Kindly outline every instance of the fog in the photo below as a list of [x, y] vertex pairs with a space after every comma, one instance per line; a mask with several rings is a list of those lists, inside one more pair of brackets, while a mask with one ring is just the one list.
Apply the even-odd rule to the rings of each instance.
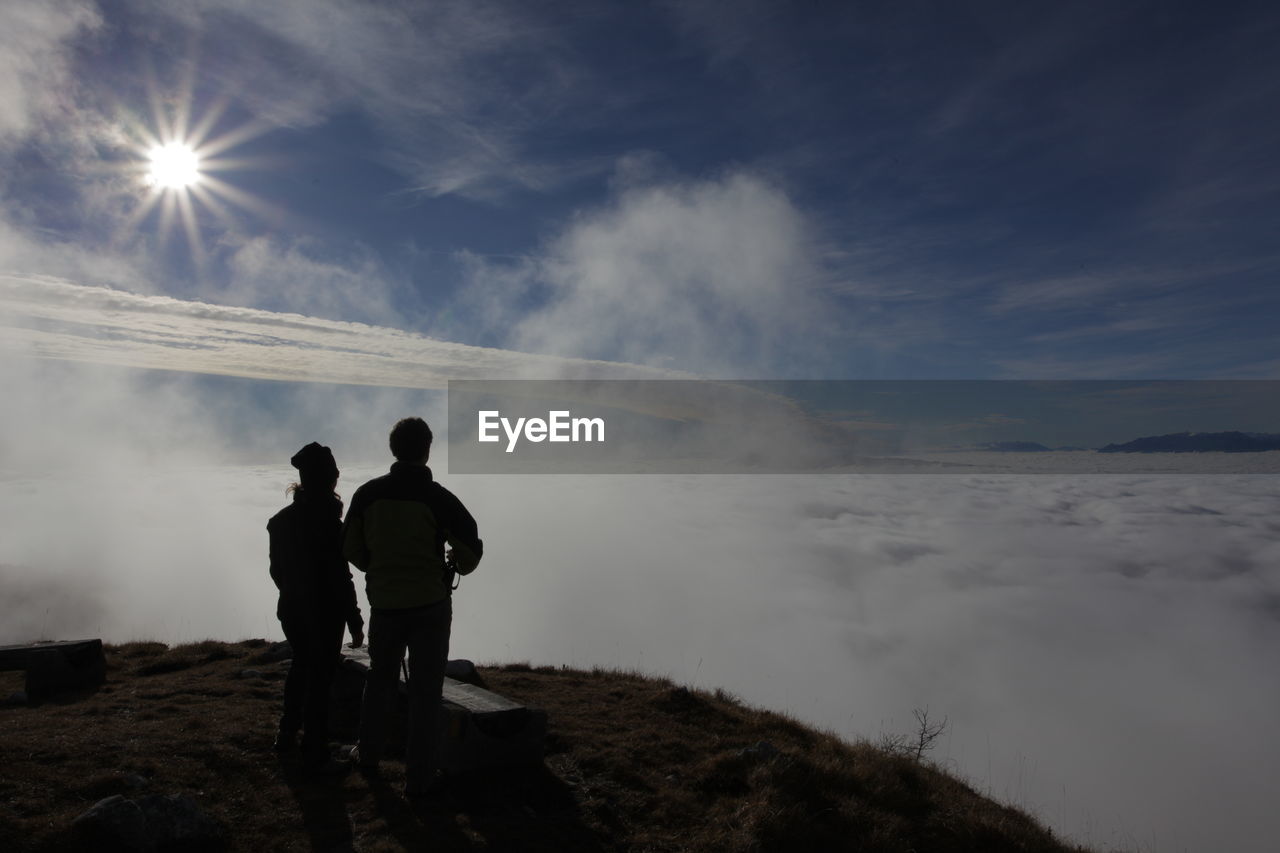
[[[449, 476], [445, 459], [436, 459], [439, 476], [474, 510], [486, 542], [486, 560], [457, 593], [453, 655], [471, 659], [632, 668], [735, 694], [854, 739], [910, 730], [915, 706], [949, 718], [948, 734], [933, 756], [986, 792], [1023, 806], [1082, 842], [1142, 849], [1262, 849], [1275, 832], [1270, 768], [1280, 752], [1270, 727], [1280, 696], [1270, 657], [1280, 638], [1280, 510], [1274, 478], [1263, 476], [614, 476]], [[267, 567], [265, 521], [286, 499], [289, 454], [311, 439], [333, 445], [342, 469], [341, 494], [385, 469], [385, 433], [395, 418], [414, 411], [443, 423], [440, 397], [426, 392], [227, 380], [14, 358], [0, 372], [9, 406], [3, 418], [0, 642], [100, 636], [109, 641], [280, 637]]]

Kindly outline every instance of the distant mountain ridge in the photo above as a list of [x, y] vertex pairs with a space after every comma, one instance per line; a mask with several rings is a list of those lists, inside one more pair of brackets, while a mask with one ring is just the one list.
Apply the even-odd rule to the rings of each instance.
[[1049, 452], [1050, 448], [1040, 443], [1027, 441], [998, 441], [979, 445], [979, 449], [987, 451], [1000, 452]]
[[[1280, 433], [1267, 433], [1234, 431], [1212, 432], [1187, 432], [1142, 437], [1126, 442], [1108, 444], [1096, 450], [1102, 453], [1182, 453], [1205, 452], [1260, 452], [1280, 450]], [[988, 452], [1013, 453], [1027, 453], [1077, 451], [1086, 451], [1092, 448], [1076, 446], [1050, 447], [1034, 441], [996, 441], [974, 445], [972, 449]]]
[[1049, 447], [1036, 442], [1024, 441], [998, 441], [978, 445], [977, 449], [992, 452], [1041, 452], [1064, 451], [1080, 451], [1089, 449], [1084, 447], [1072, 446]]
[[1258, 452], [1280, 450], [1280, 434], [1260, 433], [1248, 433], [1236, 431], [1209, 433], [1195, 433], [1187, 432], [1138, 438], [1121, 444], [1109, 444], [1099, 449], [1100, 453], [1177, 453], [1200, 452]]

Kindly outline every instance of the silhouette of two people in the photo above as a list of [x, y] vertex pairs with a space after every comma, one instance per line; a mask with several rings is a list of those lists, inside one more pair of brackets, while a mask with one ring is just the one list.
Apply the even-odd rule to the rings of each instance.
[[295, 654], [286, 685], [277, 748], [289, 749], [301, 727], [303, 760], [308, 768], [322, 772], [330, 768], [327, 738], [328, 693], [341, 649], [343, 625], [350, 631], [354, 648], [365, 639], [348, 561], [365, 575], [369, 608], [369, 667], [362, 704], [358, 741], [348, 758], [366, 772], [377, 768], [385, 747], [387, 714], [398, 685], [402, 663], [408, 654], [409, 713], [406, 752], [406, 796], [428, 795], [440, 789], [438, 716], [451, 628], [453, 579], [474, 571], [484, 552], [475, 520], [457, 497], [435, 481], [428, 463], [433, 436], [424, 420], [412, 416], [396, 423], [388, 438], [395, 461], [389, 472], [362, 485], [353, 496], [345, 521], [340, 523], [342, 505], [334, 492], [339, 471], [329, 449], [312, 442], [290, 460], [301, 473], [292, 504], [271, 519], [271, 575], [280, 590], [279, 618]]

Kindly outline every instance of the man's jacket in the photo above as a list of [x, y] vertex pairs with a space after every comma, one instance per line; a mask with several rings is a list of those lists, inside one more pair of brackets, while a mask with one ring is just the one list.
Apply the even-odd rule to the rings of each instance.
[[305, 491], [297, 491], [292, 503], [274, 515], [268, 523], [270, 574], [280, 593], [277, 615], [281, 618], [316, 618], [360, 626], [362, 622], [350, 571], [341, 552], [342, 503], [331, 494], [313, 495]]
[[371, 609], [403, 609], [433, 604], [449, 597], [451, 574], [445, 563], [445, 545], [452, 547], [454, 567], [459, 574], [469, 574], [479, 562], [484, 548], [474, 518], [454, 495], [434, 480], [429, 467], [396, 461], [387, 474], [367, 482], [354, 493], [344, 526], [343, 552], [347, 559], [366, 575], [366, 592]]

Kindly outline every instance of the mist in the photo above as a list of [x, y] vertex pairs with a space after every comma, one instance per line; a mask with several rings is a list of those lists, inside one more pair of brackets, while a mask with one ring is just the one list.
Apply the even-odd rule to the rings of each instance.
[[[476, 514], [486, 545], [486, 560], [457, 592], [453, 657], [636, 669], [706, 688], [719, 687], [852, 739], [910, 730], [916, 706], [949, 719], [948, 739], [933, 756], [994, 796], [1029, 808], [1055, 828], [1090, 844], [1159, 849], [1261, 849], [1272, 825], [1268, 769], [1280, 750], [1265, 735], [1280, 697], [1269, 654], [1280, 639], [1280, 499], [1269, 476], [1220, 476], [450, 476], [440, 455], [434, 469]], [[286, 502], [290, 453], [312, 439], [335, 447], [343, 496], [390, 464], [384, 437], [394, 419], [416, 412], [443, 426], [443, 397], [432, 391], [268, 382], [11, 358], [0, 372], [6, 399], [0, 459], [2, 642], [99, 636], [108, 641], [280, 638], [266, 556], [266, 519]]]

